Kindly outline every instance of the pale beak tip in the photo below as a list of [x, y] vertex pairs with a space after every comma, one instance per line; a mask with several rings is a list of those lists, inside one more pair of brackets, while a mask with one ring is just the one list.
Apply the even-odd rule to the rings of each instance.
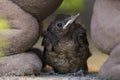
[[70, 17], [68, 21], [64, 26], [63, 29], [67, 29], [65, 28], [70, 24], [72, 24], [77, 18], [78, 17], [80, 16], [80, 13], [78, 13], [75, 15]]
[[78, 13], [74, 16], [79, 17], [80, 15], [80, 13]]

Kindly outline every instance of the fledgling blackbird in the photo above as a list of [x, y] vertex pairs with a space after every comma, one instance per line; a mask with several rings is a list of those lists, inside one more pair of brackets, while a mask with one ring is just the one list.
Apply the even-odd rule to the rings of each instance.
[[43, 34], [43, 39], [42, 44], [44, 47], [44, 56], [46, 64], [47, 64], [53, 67], [54, 71], [61, 74], [70, 73], [76, 73], [82, 70], [84, 71], [84, 74], [87, 73], [88, 69], [87, 63], [87, 59], [91, 56], [91, 54], [89, 50], [89, 45], [86, 36], [86, 30], [79, 24], [75, 22], [76, 18], [80, 15], [79, 13], [73, 16], [66, 15], [62, 14], [58, 14], [48, 27], [46, 31]]

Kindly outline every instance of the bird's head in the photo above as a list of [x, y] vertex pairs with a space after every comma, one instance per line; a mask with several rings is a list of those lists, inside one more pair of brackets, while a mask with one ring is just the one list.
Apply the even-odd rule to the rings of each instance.
[[65, 36], [74, 26], [73, 25], [74, 21], [78, 18], [80, 14], [78, 12], [78, 14], [71, 16], [62, 14], [58, 14], [55, 18], [51, 23], [48, 28], [48, 30], [55, 34], [57, 36]]

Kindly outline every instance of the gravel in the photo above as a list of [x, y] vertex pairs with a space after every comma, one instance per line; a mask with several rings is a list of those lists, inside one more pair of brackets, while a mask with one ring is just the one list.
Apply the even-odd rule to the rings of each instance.
[[97, 74], [90, 74], [84, 77], [82, 77], [78, 76], [80, 77], [68, 76], [37, 76], [39, 77], [33, 76], [28, 77], [30, 76], [20, 76], [22, 77], [14, 76], [6, 76], [0, 77], [0, 80], [101, 80], [99, 79], [98, 79]]

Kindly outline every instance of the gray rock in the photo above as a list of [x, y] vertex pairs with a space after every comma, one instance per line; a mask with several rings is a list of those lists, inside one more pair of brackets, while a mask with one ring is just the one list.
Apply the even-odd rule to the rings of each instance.
[[42, 66], [42, 63], [40, 59], [34, 52], [30, 51], [28, 52], [27, 52], [15, 55], [7, 56], [0, 59], [0, 76], [8, 76], [15, 75], [19, 76], [28, 75], [36, 75], [40, 74]]
[[[80, 17], [81, 23], [85, 25], [85, 29], [86, 27], [88, 34], [90, 31], [90, 26], [91, 20], [93, 9], [93, 5], [95, 1], [96, 0], [84, 0], [85, 3], [83, 4], [85, 5], [84, 10], [80, 12]], [[89, 33], [88, 35], [90, 35]]]
[[106, 61], [101, 68], [99, 72], [99, 74], [98, 74], [101, 79], [102, 80], [120, 80], [120, 0], [96, 0], [95, 4], [94, 9], [91, 25], [91, 36], [93, 41], [98, 48], [105, 53], [109, 55], [108, 59]]
[[37, 16], [38, 17], [40, 21], [45, 18], [56, 10], [63, 0], [9, 0], [12, 1], [18, 5], [26, 11], [32, 14], [33, 15]]
[[[39, 25], [39, 23], [36, 17], [38, 18], [40, 22], [49, 15], [53, 12], [55, 11], [62, 1], [63, 0], [0, 0], [0, 19], [3, 18], [9, 26], [8, 29], [0, 30], [0, 56], [4, 56], [4, 57], [0, 59], [0, 76], [5, 75], [27, 75], [36, 74], [40, 73], [42, 67], [41, 60], [39, 60], [39, 57], [33, 52], [25, 52], [26, 51], [30, 49], [37, 41], [39, 37], [42, 30], [41, 29], [42, 25]], [[24, 51], [25, 53], [23, 53]]]
[[36, 16], [38, 15], [39, 20], [41, 20], [46, 17], [54, 11], [59, 6], [62, 1], [63, 0], [0, 0], [0, 17], [4, 18], [9, 25], [9, 29], [5, 30], [0, 30], [0, 40], [5, 40], [3, 41], [5, 45], [1, 45], [0, 43], [0, 56], [2, 55], [6, 56], [13, 54], [21, 53], [31, 48], [37, 41], [39, 37], [42, 30], [41, 29], [42, 26], [41, 26], [33, 15], [35, 14]]

